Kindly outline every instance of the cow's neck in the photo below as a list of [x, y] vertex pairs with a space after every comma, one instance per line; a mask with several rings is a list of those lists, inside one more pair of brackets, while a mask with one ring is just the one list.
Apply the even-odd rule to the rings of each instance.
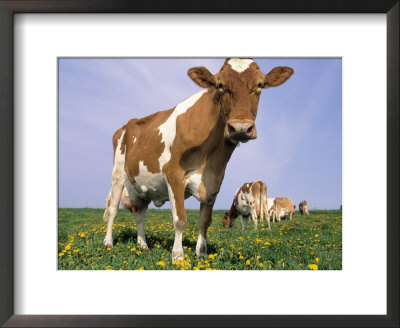
[[209, 120], [209, 125], [215, 127], [211, 130], [207, 139], [210, 140], [211, 147], [209, 147], [208, 158], [212, 153], [218, 157], [218, 161], [222, 166], [221, 168], [225, 169], [227, 163], [236, 147], [236, 145], [224, 137], [224, 131], [226, 122], [223, 116], [222, 111], [220, 107], [220, 102], [214, 100], [216, 91], [212, 91], [205, 94], [206, 97], [210, 97], [209, 102], [213, 104], [212, 106], [208, 106], [202, 110], [206, 112], [203, 115]]
[[229, 218], [234, 219], [238, 217], [238, 213], [235, 205], [235, 200], [234, 200], [228, 213], [228, 217], [231, 217]]

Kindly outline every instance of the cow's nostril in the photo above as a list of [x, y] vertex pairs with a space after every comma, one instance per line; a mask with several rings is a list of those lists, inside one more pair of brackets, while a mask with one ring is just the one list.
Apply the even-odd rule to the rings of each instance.
[[236, 130], [232, 125], [228, 124], [228, 130], [230, 135], [234, 135], [236, 132]]
[[249, 127], [246, 132], [247, 134], [251, 134], [253, 130], [254, 125], [253, 125]]

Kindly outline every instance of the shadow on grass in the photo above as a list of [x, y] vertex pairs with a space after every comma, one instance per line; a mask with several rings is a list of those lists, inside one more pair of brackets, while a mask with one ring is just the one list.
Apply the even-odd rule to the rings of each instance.
[[[161, 238], [150, 234], [146, 234], [147, 244], [150, 250], [154, 248], [156, 244], [160, 244], [166, 249], [172, 250], [174, 242], [174, 238]], [[128, 242], [132, 242], [137, 243], [137, 234], [136, 230], [130, 229], [121, 232], [113, 238], [114, 245], [118, 242], [123, 244], [127, 244]], [[183, 246], [190, 247], [194, 250], [196, 246], [196, 242], [185, 239], [182, 241]], [[213, 244], [207, 244], [207, 251], [209, 254], [217, 252], [217, 250]]]

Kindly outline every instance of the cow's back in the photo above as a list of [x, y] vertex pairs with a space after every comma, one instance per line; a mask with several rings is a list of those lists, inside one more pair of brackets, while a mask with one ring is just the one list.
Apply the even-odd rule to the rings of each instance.
[[293, 213], [294, 213], [295, 209], [294, 210], [294, 205], [291, 199], [287, 198], [275, 198], [275, 202], [276, 206], [280, 209], [284, 209]]

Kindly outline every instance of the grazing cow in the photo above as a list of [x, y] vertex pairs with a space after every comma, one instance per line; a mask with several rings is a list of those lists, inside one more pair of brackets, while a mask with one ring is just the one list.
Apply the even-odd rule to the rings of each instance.
[[266, 214], [267, 218], [268, 227], [270, 230], [270, 221], [267, 215], [267, 186], [261, 181], [257, 181], [250, 183], [246, 183], [236, 191], [232, 205], [229, 211], [225, 213], [222, 223], [226, 227], [233, 227], [234, 219], [239, 216], [243, 231], [247, 226], [248, 220], [252, 219], [254, 223], [254, 229], [257, 229], [257, 217], [260, 217], [261, 222]]
[[175, 235], [172, 253], [172, 260], [183, 260], [182, 235], [187, 221], [184, 205], [184, 199], [193, 195], [200, 201], [199, 234], [196, 247], [196, 254], [199, 258], [207, 253], [206, 234], [211, 221], [212, 208], [224, 177], [226, 166], [234, 150], [240, 142], [246, 142], [257, 137], [255, 122], [260, 94], [263, 88], [278, 86], [285, 82], [294, 72], [290, 67], [276, 67], [267, 74], [263, 73], [252, 59], [227, 59], [221, 69], [214, 76], [204, 67], [195, 67], [188, 70], [189, 77], [203, 89], [170, 110], [160, 111], [140, 119], [131, 119], [113, 135], [114, 159], [111, 189], [107, 198], [104, 219], [108, 223], [104, 243], [108, 247], [113, 247], [112, 228], [122, 193], [123, 205], [136, 214], [138, 242], [142, 249], [148, 250], [144, 228], [146, 212], [149, 204], [152, 200], [156, 206], [161, 206], [169, 199], [171, 206]]
[[281, 218], [286, 216], [289, 215], [290, 221], [295, 211], [295, 207], [293, 204], [292, 200], [288, 198], [275, 198], [274, 204], [273, 217], [273, 222], [275, 222], [275, 218], [279, 222]]
[[299, 210], [301, 215], [305, 215], [309, 216], [308, 206], [307, 201], [303, 200], [305, 201], [300, 202], [299, 205]]

